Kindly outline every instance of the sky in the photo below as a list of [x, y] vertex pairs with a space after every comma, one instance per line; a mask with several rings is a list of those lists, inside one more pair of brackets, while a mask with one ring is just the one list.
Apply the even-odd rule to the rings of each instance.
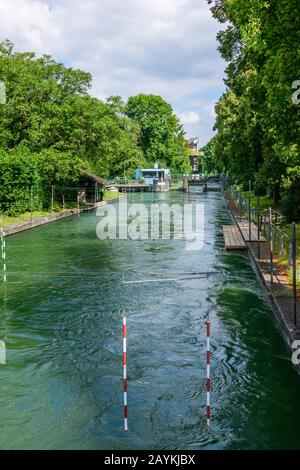
[[174, 111], [180, 118], [188, 137], [200, 137], [200, 145], [204, 145], [213, 135], [212, 127], [215, 119], [214, 106], [225, 88], [223, 81], [225, 65], [217, 49], [216, 35], [221, 26], [213, 19], [206, 0], [0, 0], [0, 41], [7, 38], [14, 42], [17, 50], [35, 52], [39, 55], [46, 53], [65, 64], [91, 73], [93, 77], [92, 95], [102, 99], [112, 95], [120, 95], [125, 99], [139, 93], [148, 93], [160, 95], [173, 106]]

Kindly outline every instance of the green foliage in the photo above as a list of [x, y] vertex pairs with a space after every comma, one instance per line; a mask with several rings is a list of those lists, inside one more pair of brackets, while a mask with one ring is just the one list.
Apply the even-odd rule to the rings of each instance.
[[136, 168], [148, 166], [158, 161], [176, 171], [185, 171], [188, 167], [188, 153], [183, 130], [171, 107], [161, 97], [141, 95], [129, 99], [126, 105], [119, 96], [110, 97], [104, 102], [89, 95], [91, 76], [87, 73], [67, 67], [48, 56], [36, 57], [34, 53], [24, 52], [14, 52], [14, 46], [9, 40], [0, 43], [0, 78], [6, 85], [6, 104], [0, 106], [0, 115], [1, 187], [0, 198], [3, 210], [7, 213], [16, 214], [30, 209], [30, 187], [34, 186], [34, 210], [50, 206], [50, 185], [63, 186], [77, 186], [81, 170], [85, 169], [107, 178], [121, 175], [130, 178], [134, 176]]
[[48, 149], [38, 153], [33, 153], [23, 145], [7, 151], [0, 150], [0, 208], [6, 215], [14, 215], [31, 210], [31, 201], [33, 204], [32, 209], [36, 211], [40, 210], [44, 207], [50, 207], [51, 197], [51, 185], [58, 186], [71, 186], [77, 184], [80, 176], [83, 165], [83, 161], [67, 152], [62, 153], [53, 149]]
[[[299, 27], [300, 5], [299, 0], [224, 0], [207, 0], [212, 6], [213, 15], [222, 23], [227, 22], [227, 28], [218, 34], [221, 55], [229, 63], [226, 72], [226, 80], [227, 90], [216, 106], [217, 118], [216, 125], [215, 160], [220, 170], [230, 172], [238, 182], [244, 183], [251, 177], [254, 181], [258, 191], [268, 188], [272, 190], [277, 202], [283, 197], [286, 210], [290, 206], [299, 204], [300, 175], [299, 171], [300, 149], [300, 106], [296, 106], [292, 101], [292, 82], [300, 78], [300, 31]], [[292, 196], [287, 196], [288, 191]]]
[[1, 210], [8, 215], [15, 215], [30, 210], [31, 198], [30, 188], [34, 186], [34, 195], [33, 202], [35, 211], [39, 209], [40, 197], [42, 190], [42, 184], [38, 168], [38, 164], [36, 156], [31, 154], [26, 148], [19, 147], [13, 150], [7, 151], [0, 149], [0, 198]]
[[35, 155], [38, 163], [38, 167], [42, 182], [44, 186], [50, 185], [67, 186], [76, 185], [81, 175], [81, 171], [83, 167], [84, 163], [79, 157], [74, 157], [70, 152], [63, 152], [63, 153], [53, 149], [47, 149]]
[[207, 175], [213, 175], [217, 173], [218, 169], [218, 162], [215, 158], [216, 137], [213, 137], [201, 150], [204, 154], [204, 156], [200, 158], [201, 166], [201, 173]]
[[291, 222], [295, 220], [300, 220], [300, 216], [299, 195], [292, 193], [285, 192], [282, 197], [280, 208], [282, 213], [284, 214], [287, 220], [287, 221]]
[[117, 97], [109, 97], [106, 103], [109, 108], [109, 112], [116, 124], [114, 128], [111, 131], [111, 137], [114, 148], [110, 164], [110, 176], [115, 177], [119, 175], [125, 176], [128, 178], [132, 178], [135, 174], [136, 169], [147, 164], [139, 144], [140, 140], [140, 126], [136, 121], [128, 117], [126, 111], [126, 104], [122, 101], [121, 97], [115, 96]]
[[175, 115], [171, 106], [159, 96], [140, 94], [136, 96], [129, 98], [126, 108], [127, 116], [137, 122], [140, 128], [140, 138], [139, 142], [145, 159], [152, 165], [157, 161], [162, 168], [164, 166], [170, 168], [175, 173], [188, 171], [189, 165], [189, 155], [187, 145], [184, 138], [184, 132], [178, 119]]

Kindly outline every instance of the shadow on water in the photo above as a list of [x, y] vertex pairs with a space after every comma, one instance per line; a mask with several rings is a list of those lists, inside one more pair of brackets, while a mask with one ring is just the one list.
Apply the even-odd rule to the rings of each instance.
[[[187, 196], [179, 192], [160, 195], [134, 195], [134, 201], [148, 203], [161, 200], [181, 204], [198, 200], [205, 203], [205, 242], [202, 250], [188, 252], [182, 240], [139, 241], [127, 240], [99, 241], [96, 235], [97, 218], [93, 212], [18, 234], [8, 239], [7, 250], [9, 273], [7, 286], [0, 286], [1, 311], [0, 322], [0, 336], [7, 344], [7, 364], [1, 368], [0, 419], [2, 426], [0, 448], [113, 449], [152, 448], [175, 449], [300, 449], [300, 410], [299, 403], [300, 379], [292, 366], [286, 348], [260, 285], [252, 269], [247, 254], [225, 253], [221, 225], [232, 223], [220, 193]], [[205, 418], [205, 322], [208, 305], [213, 305], [211, 314], [212, 332], [212, 427], [207, 430]], [[122, 428], [122, 308], [128, 313], [128, 380], [129, 432], [125, 434]], [[162, 283], [123, 285], [122, 279], [135, 280], [171, 277], [197, 271], [216, 271], [215, 277]]]

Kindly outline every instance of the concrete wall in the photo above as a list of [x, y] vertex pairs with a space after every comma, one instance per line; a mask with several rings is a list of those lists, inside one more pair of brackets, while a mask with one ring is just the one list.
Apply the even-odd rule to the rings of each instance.
[[47, 216], [38, 217], [31, 221], [27, 221], [7, 226], [4, 230], [6, 236], [12, 235], [20, 232], [26, 230], [30, 229], [49, 223], [54, 222], [60, 219], [76, 215], [78, 215], [78, 212], [83, 212], [94, 209], [98, 207], [113, 203], [118, 202], [122, 196], [117, 196], [119, 197], [114, 198], [109, 201], [103, 201], [85, 208], [81, 209], [71, 209], [60, 212], [57, 212], [51, 215]]

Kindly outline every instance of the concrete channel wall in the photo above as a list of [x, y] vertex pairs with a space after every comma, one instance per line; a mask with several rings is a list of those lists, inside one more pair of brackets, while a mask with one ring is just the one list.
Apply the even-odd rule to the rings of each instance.
[[108, 201], [103, 201], [85, 208], [79, 209], [75, 208], [66, 210], [52, 214], [53, 215], [38, 217], [31, 221], [27, 221], [15, 224], [11, 224], [4, 229], [6, 236], [12, 235], [30, 229], [56, 221], [60, 219], [77, 215], [80, 213], [95, 209], [96, 208], [117, 202], [126, 196], [118, 196]]
[[[263, 268], [263, 261], [257, 258], [256, 249], [257, 242], [247, 242], [244, 237], [242, 231], [241, 233], [248, 248], [248, 252], [250, 257], [251, 263], [262, 285], [267, 298], [277, 321], [278, 326], [284, 339], [290, 350], [291, 354], [295, 351], [292, 346], [295, 340], [300, 340], [300, 330], [299, 326], [295, 327], [292, 321], [291, 302], [290, 298], [288, 297], [289, 287], [285, 286], [285, 295], [279, 296], [271, 287], [268, 273]], [[238, 226], [237, 217], [237, 213], [227, 197], [226, 193], [222, 193], [226, 202], [234, 223]], [[294, 366], [299, 374], [300, 372], [300, 364]], [[300, 324], [300, 305], [298, 305], [298, 318]]]

